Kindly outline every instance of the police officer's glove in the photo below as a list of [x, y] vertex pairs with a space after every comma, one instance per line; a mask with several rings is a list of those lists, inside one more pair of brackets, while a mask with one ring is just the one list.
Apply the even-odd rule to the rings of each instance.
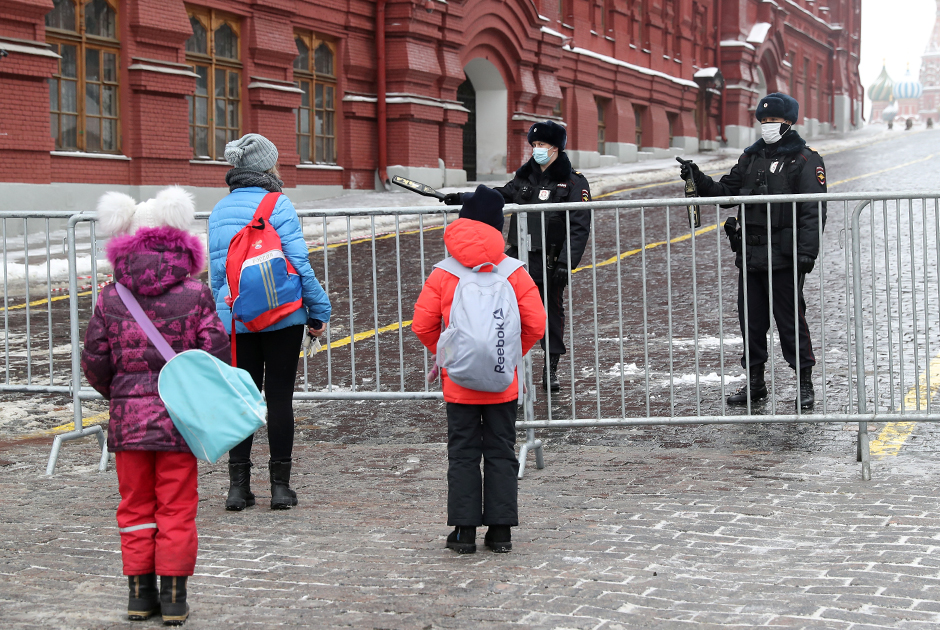
[[738, 223], [736, 217], [729, 217], [725, 222], [724, 229], [729, 239], [730, 245], [733, 252], [739, 253], [741, 249], [741, 233], [738, 229]]
[[562, 289], [568, 285], [568, 277], [567, 262], [558, 260], [552, 275], [551, 281], [554, 286], [559, 289]]
[[813, 269], [815, 265], [815, 259], [809, 256], [801, 254], [797, 254], [797, 269], [799, 273], [806, 274], [810, 273]]
[[704, 176], [697, 165], [690, 161], [681, 162], [680, 171], [680, 176], [685, 182], [691, 179], [698, 185]]
[[444, 195], [443, 202], [447, 205], [462, 205], [462, 193], [448, 193]]

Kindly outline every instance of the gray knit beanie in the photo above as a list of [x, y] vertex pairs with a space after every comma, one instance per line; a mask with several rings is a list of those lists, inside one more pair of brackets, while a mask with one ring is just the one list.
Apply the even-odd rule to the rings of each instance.
[[276, 147], [270, 140], [259, 134], [249, 133], [237, 140], [232, 141], [226, 144], [224, 154], [225, 160], [235, 167], [244, 168], [260, 172], [268, 171], [276, 165], [278, 160], [278, 152]]

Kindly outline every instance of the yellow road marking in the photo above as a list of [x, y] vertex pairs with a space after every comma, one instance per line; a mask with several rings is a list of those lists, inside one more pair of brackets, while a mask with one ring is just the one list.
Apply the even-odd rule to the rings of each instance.
[[[870, 452], [872, 457], [879, 459], [896, 456], [916, 426], [916, 422], [896, 422], [886, 424], [875, 439], [870, 442]], [[920, 375], [917, 386], [911, 388], [904, 399], [904, 410], [916, 410], [919, 404], [921, 409], [926, 409], [928, 400], [931, 400], [940, 388], [940, 356], [932, 359], [926, 371]], [[929, 391], [927, 386], [928, 374], [930, 383]], [[920, 394], [918, 401], [918, 390]]]
[[[373, 337], [381, 333], [399, 329], [399, 322], [397, 322], [378, 329], [374, 329], [357, 333], [352, 337], [348, 336], [336, 341], [331, 342], [328, 346], [332, 349], [341, 347]], [[400, 323], [402, 329], [411, 325], [413, 320], [408, 320]], [[303, 357], [303, 352], [301, 352], [301, 357]], [[319, 352], [323, 352], [322, 348]]]
[[[666, 244], [668, 241], [658, 241], [648, 244], [642, 248], [632, 249], [598, 263], [596, 266], [601, 267], [616, 263], [619, 258], [621, 260], [640, 253], [644, 249], [649, 250]], [[707, 226], [695, 231], [696, 237], [716, 229], [716, 228], [724, 223]], [[669, 243], [679, 243], [691, 239], [692, 234], [688, 233], [670, 240]], [[571, 274], [581, 271], [590, 269], [594, 266], [589, 264], [572, 270]]]
[[[29, 307], [38, 306], [57, 301], [66, 300], [70, 297], [68, 294], [60, 296], [54, 297], [50, 299], [45, 298], [28, 303]], [[18, 305], [12, 306], [5, 308], [0, 308], [0, 312], [20, 309], [25, 309], [27, 305], [26, 303]], [[93, 291], [87, 291], [76, 294], [79, 296], [84, 296], [91, 295]]]
[[[22, 440], [64, 433], [74, 430], [74, 421], [69, 421], [68, 423], [15, 438], [17, 440]], [[109, 413], [106, 412], [83, 418], [81, 426], [86, 427], [98, 424], [101, 421], [106, 421], [109, 417]]]
[[940, 154], [940, 153], [934, 153], [922, 158], [912, 161], [873, 172], [848, 178], [829, 184], [830, 187], [846, 183], [852, 181], [887, 172], [929, 160]]

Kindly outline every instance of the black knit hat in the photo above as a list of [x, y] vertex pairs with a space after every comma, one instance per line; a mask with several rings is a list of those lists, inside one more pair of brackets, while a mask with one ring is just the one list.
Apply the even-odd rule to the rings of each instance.
[[486, 223], [501, 232], [504, 224], [504, 217], [502, 213], [504, 202], [502, 195], [496, 191], [484, 185], [480, 184], [473, 193], [463, 193], [462, 198], [463, 206], [459, 213], [459, 218], [465, 218]]
[[537, 141], [545, 142], [563, 151], [566, 145], [567, 137], [566, 131], [564, 127], [554, 122], [548, 121], [535, 123], [530, 128], [527, 134], [527, 140], [530, 145]]
[[799, 105], [798, 101], [788, 95], [781, 93], [770, 93], [759, 101], [755, 114], [756, 117], [759, 121], [767, 117], [778, 117], [793, 123], [797, 122], [799, 114]]

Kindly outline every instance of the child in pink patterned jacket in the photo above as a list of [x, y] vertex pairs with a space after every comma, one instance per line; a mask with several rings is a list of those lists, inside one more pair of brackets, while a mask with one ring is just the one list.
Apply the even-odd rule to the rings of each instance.
[[[187, 617], [186, 580], [194, 573], [197, 551], [197, 461], [173, 424], [157, 392], [158, 374], [165, 361], [124, 305], [113, 284], [102, 289], [86, 333], [81, 366], [90, 384], [110, 402], [108, 449], [114, 452], [121, 500], [117, 512], [124, 572], [129, 578], [128, 617], [133, 620], [147, 619], [159, 610], [167, 625], [181, 625]], [[105, 194], [98, 203], [98, 227], [115, 236], [106, 246], [115, 281], [129, 288], [160, 333], [166, 337], [175, 351], [202, 349], [230, 363], [230, 344], [208, 287], [192, 277], [204, 270], [205, 250], [198, 238], [187, 231], [195, 213], [191, 195], [181, 188], [171, 187], [139, 205], [126, 195], [114, 192]], [[156, 576], [162, 576], [158, 592]]]

